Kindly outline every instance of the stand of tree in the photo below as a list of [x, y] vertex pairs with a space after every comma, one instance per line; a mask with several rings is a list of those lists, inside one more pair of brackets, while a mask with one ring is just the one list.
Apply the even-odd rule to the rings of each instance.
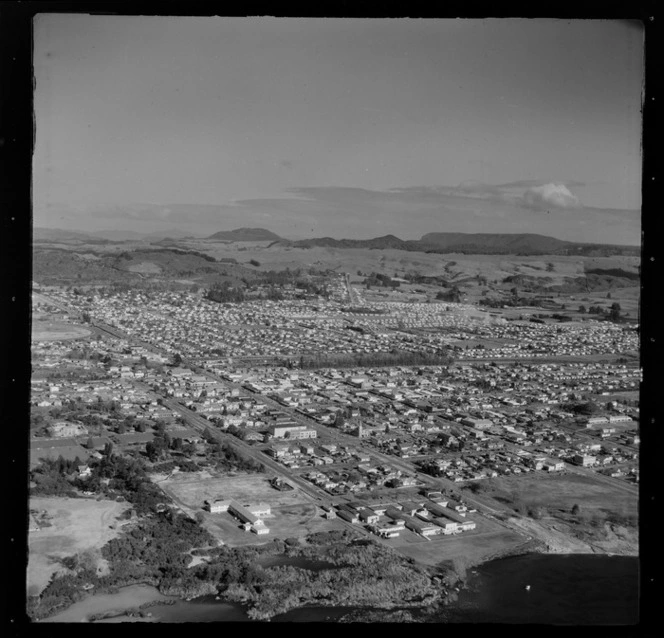
[[220, 303], [239, 303], [245, 300], [244, 290], [241, 288], [232, 286], [227, 282], [216, 282], [205, 294], [206, 299]]
[[453, 363], [453, 359], [448, 350], [442, 352], [432, 353], [411, 352], [405, 351], [386, 353], [377, 352], [373, 353], [333, 354], [318, 354], [306, 357], [300, 357], [298, 364], [301, 369], [335, 368], [372, 367], [397, 366], [402, 365], [406, 366], [429, 365], [449, 365]]
[[364, 283], [368, 288], [372, 286], [391, 288], [395, 288], [400, 286], [400, 282], [394, 280], [387, 275], [380, 273], [373, 272], [365, 278]]

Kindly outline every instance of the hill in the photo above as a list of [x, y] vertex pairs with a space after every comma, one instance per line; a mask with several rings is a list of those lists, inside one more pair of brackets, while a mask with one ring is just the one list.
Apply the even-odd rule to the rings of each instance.
[[76, 243], [80, 242], [85, 243], [106, 243], [105, 239], [93, 236], [94, 235], [64, 229], [52, 228], [43, 228], [35, 227], [33, 230], [33, 241], [43, 243]]
[[135, 231], [119, 230], [108, 230], [94, 231], [93, 236], [114, 242], [135, 241], [141, 241], [146, 239], [146, 235]]
[[300, 240], [291, 243], [294, 247], [309, 248], [316, 246], [334, 248], [353, 248], [410, 250], [417, 249], [414, 242], [404, 241], [393, 235], [387, 235], [367, 240], [337, 239], [329, 237]]
[[209, 239], [216, 240], [243, 242], [266, 241], [280, 241], [283, 239], [271, 231], [261, 228], [240, 228], [229, 231], [220, 231], [210, 236]]
[[204, 285], [211, 282], [225, 281], [233, 285], [239, 285], [242, 280], [252, 280], [257, 277], [252, 271], [243, 266], [227, 262], [218, 262], [212, 257], [201, 252], [164, 248], [148, 248], [117, 253], [79, 253], [69, 250], [54, 248], [40, 249], [33, 250], [33, 279], [40, 284], [55, 285], [59, 283], [96, 284], [119, 282], [137, 282], [160, 281], [167, 283], [183, 278], [190, 282], [196, 282]]
[[372, 239], [361, 240], [345, 239], [336, 239], [329, 237], [308, 239], [291, 242], [281, 242], [285, 245], [301, 248], [321, 247], [347, 249], [357, 248], [362, 249], [392, 249], [430, 253], [496, 254], [501, 255], [560, 255], [583, 256], [638, 255], [640, 251], [639, 247], [576, 243], [536, 234], [508, 234], [490, 233], [480, 234], [458, 233], [427, 233], [419, 240], [402, 240], [392, 234]]
[[478, 234], [456, 233], [436, 233], [425, 234], [420, 240], [420, 245], [425, 248], [459, 252], [481, 252], [518, 254], [527, 253], [554, 254], [561, 250], [570, 248], [575, 243], [537, 234], [500, 234], [490, 233]]

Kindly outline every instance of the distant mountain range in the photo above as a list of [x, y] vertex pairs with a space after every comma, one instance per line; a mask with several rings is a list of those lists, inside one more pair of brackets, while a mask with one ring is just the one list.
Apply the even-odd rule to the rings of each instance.
[[[307, 249], [317, 247], [325, 247], [341, 249], [359, 248], [377, 250], [385, 249], [439, 253], [545, 255], [612, 255], [616, 254], [639, 255], [641, 247], [570, 242], [539, 234], [459, 233], [434, 232], [425, 234], [418, 240], [403, 240], [391, 234], [370, 239], [338, 239], [327, 237], [296, 240], [288, 240], [264, 228], [240, 228], [232, 230], [217, 232], [205, 239], [215, 241], [244, 242], [269, 242], [273, 245]], [[57, 229], [35, 228], [33, 232], [34, 241], [42, 242], [104, 243], [108, 242], [139, 241], [158, 243], [166, 245], [181, 239], [194, 237], [177, 228], [148, 234], [131, 231], [97, 231], [86, 233]]]
[[33, 228], [33, 241], [40, 242], [52, 242], [56, 243], [61, 242], [103, 243], [107, 243], [107, 240], [88, 233], [84, 233], [62, 229], [40, 228]]
[[34, 227], [33, 232], [33, 240], [43, 242], [70, 242], [99, 243], [133, 241], [145, 241], [149, 242], [167, 239], [177, 240], [192, 237], [192, 233], [187, 233], [177, 228], [173, 228], [163, 231], [148, 233], [142, 233], [134, 231], [118, 230], [108, 230], [92, 231], [85, 233], [63, 229]]
[[639, 255], [640, 247], [579, 243], [571, 242], [536, 234], [506, 234], [490, 233], [480, 234], [458, 233], [442, 233], [436, 232], [426, 234], [419, 240], [402, 240], [392, 234], [372, 239], [363, 240], [335, 239], [327, 237], [287, 242], [292, 246], [303, 248], [311, 248], [316, 246], [336, 248], [393, 249], [412, 251], [440, 253], [494, 254], [544, 255], [549, 254], [566, 255], [587, 255], [599, 253]]
[[537, 234], [502, 234], [488, 233], [478, 234], [456, 233], [442, 233], [437, 232], [425, 234], [418, 243], [421, 245], [444, 250], [476, 249], [504, 251], [517, 253], [523, 251], [547, 253], [553, 252], [579, 245], [575, 243]]

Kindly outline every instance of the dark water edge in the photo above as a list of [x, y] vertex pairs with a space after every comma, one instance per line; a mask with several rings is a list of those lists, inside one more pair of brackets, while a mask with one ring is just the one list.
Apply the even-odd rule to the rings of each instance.
[[450, 623], [489, 623], [608, 626], [637, 624], [639, 620], [639, 559], [633, 556], [528, 554], [493, 561], [480, 566], [470, 574], [465, 587], [459, 594], [457, 601], [442, 611], [435, 620]]
[[[406, 613], [414, 622], [464, 624], [489, 623], [595, 626], [635, 625], [639, 619], [639, 562], [637, 557], [594, 555], [577, 555], [528, 554], [491, 561], [469, 572], [466, 585], [458, 595], [458, 600], [435, 611], [411, 609]], [[207, 596], [189, 601], [178, 601], [171, 605], [152, 608], [156, 621], [170, 623], [250, 622], [245, 606], [216, 600], [214, 596]], [[270, 622], [311, 623], [342, 622], [345, 618], [354, 622], [381, 622], [394, 620], [394, 614], [385, 610], [350, 607], [330, 607], [312, 606], [295, 609], [272, 618]]]

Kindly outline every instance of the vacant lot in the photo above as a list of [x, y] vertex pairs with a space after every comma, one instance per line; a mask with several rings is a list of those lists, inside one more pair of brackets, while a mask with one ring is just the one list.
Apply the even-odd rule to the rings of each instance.
[[157, 264], [153, 262], [147, 261], [143, 261], [141, 262], [132, 264], [126, 269], [132, 272], [148, 274], [158, 274], [162, 272], [162, 268]]
[[603, 512], [623, 516], [636, 516], [638, 512], [638, 500], [636, 495], [618, 488], [612, 489], [608, 484], [593, 477], [570, 473], [559, 475], [530, 475], [526, 481], [521, 477], [515, 477], [491, 479], [482, 482], [478, 495], [483, 501], [488, 497], [498, 505], [511, 507], [542, 508], [549, 510], [570, 511], [576, 503], [585, 511]]
[[90, 451], [85, 448], [74, 439], [69, 438], [67, 439], [33, 439], [30, 443], [30, 467], [31, 469], [39, 465], [42, 459], [56, 459], [60, 456], [68, 460], [73, 461], [78, 457], [84, 464], [90, 457]]
[[268, 503], [274, 508], [279, 506], [309, 503], [309, 498], [297, 489], [290, 491], [278, 491], [269, 484], [270, 476], [265, 474], [251, 475], [224, 476], [206, 472], [177, 474], [166, 480], [159, 482], [159, 486], [181, 505], [195, 512], [202, 510], [205, 500], [235, 500], [243, 504], [251, 504]]
[[33, 320], [32, 327], [32, 341], [55, 341], [79, 339], [90, 335], [91, 331], [86, 328], [68, 323], [41, 319]]
[[[43, 526], [37, 531], [31, 531], [28, 538], [29, 556], [27, 575], [27, 586], [28, 594], [39, 594], [48, 583], [53, 574], [63, 569], [58, 561], [64, 557], [89, 551], [96, 556], [98, 568], [104, 569], [105, 561], [98, 555], [98, 550], [112, 538], [117, 536], [119, 528], [115, 525], [117, 517], [128, 508], [128, 504], [105, 500], [98, 501], [93, 499], [54, 497], [35, 497], [30, 499], [30, 509], [37, 511], [36, 518], [48, 522], [51, 526]], [[41, 515], [46, 511], [46, 516]]]

